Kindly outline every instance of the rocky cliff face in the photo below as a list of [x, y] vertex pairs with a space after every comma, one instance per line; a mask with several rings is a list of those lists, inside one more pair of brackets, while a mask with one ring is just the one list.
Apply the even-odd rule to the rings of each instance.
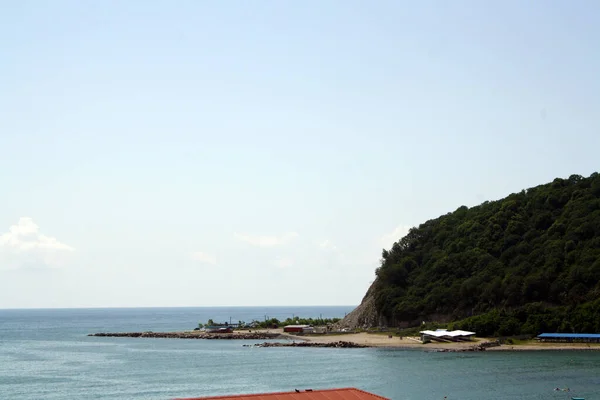
[[376, 290], [375, 285], [379, 282], [375, 281], [368, 290], [360, 305], [351, 312], [342, 320], [335, 325], [336, 329], [341, 329], [345, 328], [350, 329], [365, 329], [377, 327], [386, 327], [407, 328], [413, 326], [418, 326], [422, 320], [433, 321], [445, 323], [451, 321], [451, 315], [447, 314], [432, 314], [425, 316], [421, 319], [402, 321], [403, 320], [390, 319], [378, 312], [375, 303], [375, 296]]
[[364, 329], [372, 327], [385, 325], [385, 321], [381, 320], [378, 314], [375, 306], [374, 289], [374, 284], [372, 284], [358, 307], [351, 312], [338, 324], [340, 328], [346, 328], [351, 329], [362, 328]]

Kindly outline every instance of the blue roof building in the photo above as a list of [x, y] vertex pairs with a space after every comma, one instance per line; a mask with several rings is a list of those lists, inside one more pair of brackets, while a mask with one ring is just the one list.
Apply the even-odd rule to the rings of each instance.
[[536, 339], [546, 342], [577, 342], [596, 343], [600, 343], [600, 333], [543, 333], [538, 335]]

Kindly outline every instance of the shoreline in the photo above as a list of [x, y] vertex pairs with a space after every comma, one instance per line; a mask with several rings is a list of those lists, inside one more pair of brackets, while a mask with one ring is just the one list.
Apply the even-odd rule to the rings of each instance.
[[600, 351], [600, 345], [590, 346], [584, 343], [540, 343], [538, 344], [534, 343], [532, 344], [520, 344], [516, 345], [512, 344], [504, 344], [498, 347], [490, 348], [487, 350], [492, 351]]
[[552, 343], [546, 342], [540, 343], [531, 341], [526, 343], [516, 344], [502, 344], [496, 345], [497, 338], [484, 338], [476, 337], [472, 341], [444, 343], [436, 342], [432, 342], [425, 344], [421, 343], [419, 339], [414, 337], [404, 337], [401, 339], [397, 335], [390, 338], [386, 335], [363, 332], [359, 333], [330, 334], [313, 336], [307, 335], [302, 336], [285, 333], [281, 330], [280, 334], [293, 340], [301, 340], [315, 342], [322, 342], [347, 341], [373, 348], [386, 348], [419, 350], [437, 352], [493, 351], [600, 351], [600, 344], [574, 343]]
[[214, 340], [285, 340], [292, 343], [269, 344], [261, 343], [255, 343], [243, 347], [309, 347], [380, 348], [431, 351], [429, 352], [463, 352], [488, 351], [600, 351], [600, 344], [574, 343], [543, 343], [531, 342], [516, 344], [497, 344], [494, 338], [475, 338], [471, 341], [443, 343], [432, 342], [425, 344], [421, 343], [418, 338], [391, 336], [364, 332], [358, 333], [353, 333], [314, 335], [296, 335], [284, 332], [280, 329], [257, 330], [250, 332], [240, 331], [232, 333], [208, 333], [196, 331], [161, 332], [133, 332], [99, 333], [88, 334], [87, 336], [102, 337], [156, 338], [179, 339]]

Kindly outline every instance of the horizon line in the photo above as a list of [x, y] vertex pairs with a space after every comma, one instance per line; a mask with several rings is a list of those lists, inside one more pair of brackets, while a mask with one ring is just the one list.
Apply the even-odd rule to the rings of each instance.
[[193, 308], [269, 308], [285, 308], [308, 307], [357, 307], [358, 305], [281, 305], [257, 305], [249, 306], [245, 305], [241, 306], [230, 305], [216, 306], [95, 306], [87, 307], [89, 306], [75, 307], [20, 307], [4, 308], [0, 307], [0, 311], [7, 310], [80, 310], [103, 309], [170, 309]]

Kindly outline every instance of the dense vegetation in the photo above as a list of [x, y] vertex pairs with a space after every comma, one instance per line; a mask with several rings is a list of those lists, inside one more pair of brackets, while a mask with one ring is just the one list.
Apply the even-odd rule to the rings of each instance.
[[[285, 320], [281, 321], [276, 318], [265, 319], [264, 321], [252, 321], [250, 324], [243, 321], [239, 321], [231, 326], [242, 329], [255, 328], [266, 328], [281, 327], [287, 325], [300, 325], [323, 326], [333, 324], [341, 320], [340, 318], [303, 318], [299, 317], [289, 318], [289, 317]], [[211, 326], [228, 326], [229, 322], [217, 323], [210, 319], [209, 319], [206, 324], [199, 323], [198, 327], [201, 328]]]
[[600, 175], [595, 173], [587, 178], [575, 175], [513, 194], [499, 201], [487, 202], [470, 209], [464, 206], [451, 213], [426, 222], [411, 231], [388, 250], [383, 250], [381, 264], [373, 288], [377, 312], [390, 326], [415, 325], [425, 320], [456, 321], [450, 327], [473, 330], [482, 335], [510, 335], [524, 333], [536, 334], [542, 331], [575, 332], [600, 332]]
[[258, 326], [262, 328], [278, 327], [282, 327], [288, 325], [300, 325], [323, 326], [333, 324], [341, 320], [338, 318], [304, 318], [297, 317], [293, 318], [288, 318], [282, 322], [276, 318], [269, 319], [265, 321], [258, 322]]

